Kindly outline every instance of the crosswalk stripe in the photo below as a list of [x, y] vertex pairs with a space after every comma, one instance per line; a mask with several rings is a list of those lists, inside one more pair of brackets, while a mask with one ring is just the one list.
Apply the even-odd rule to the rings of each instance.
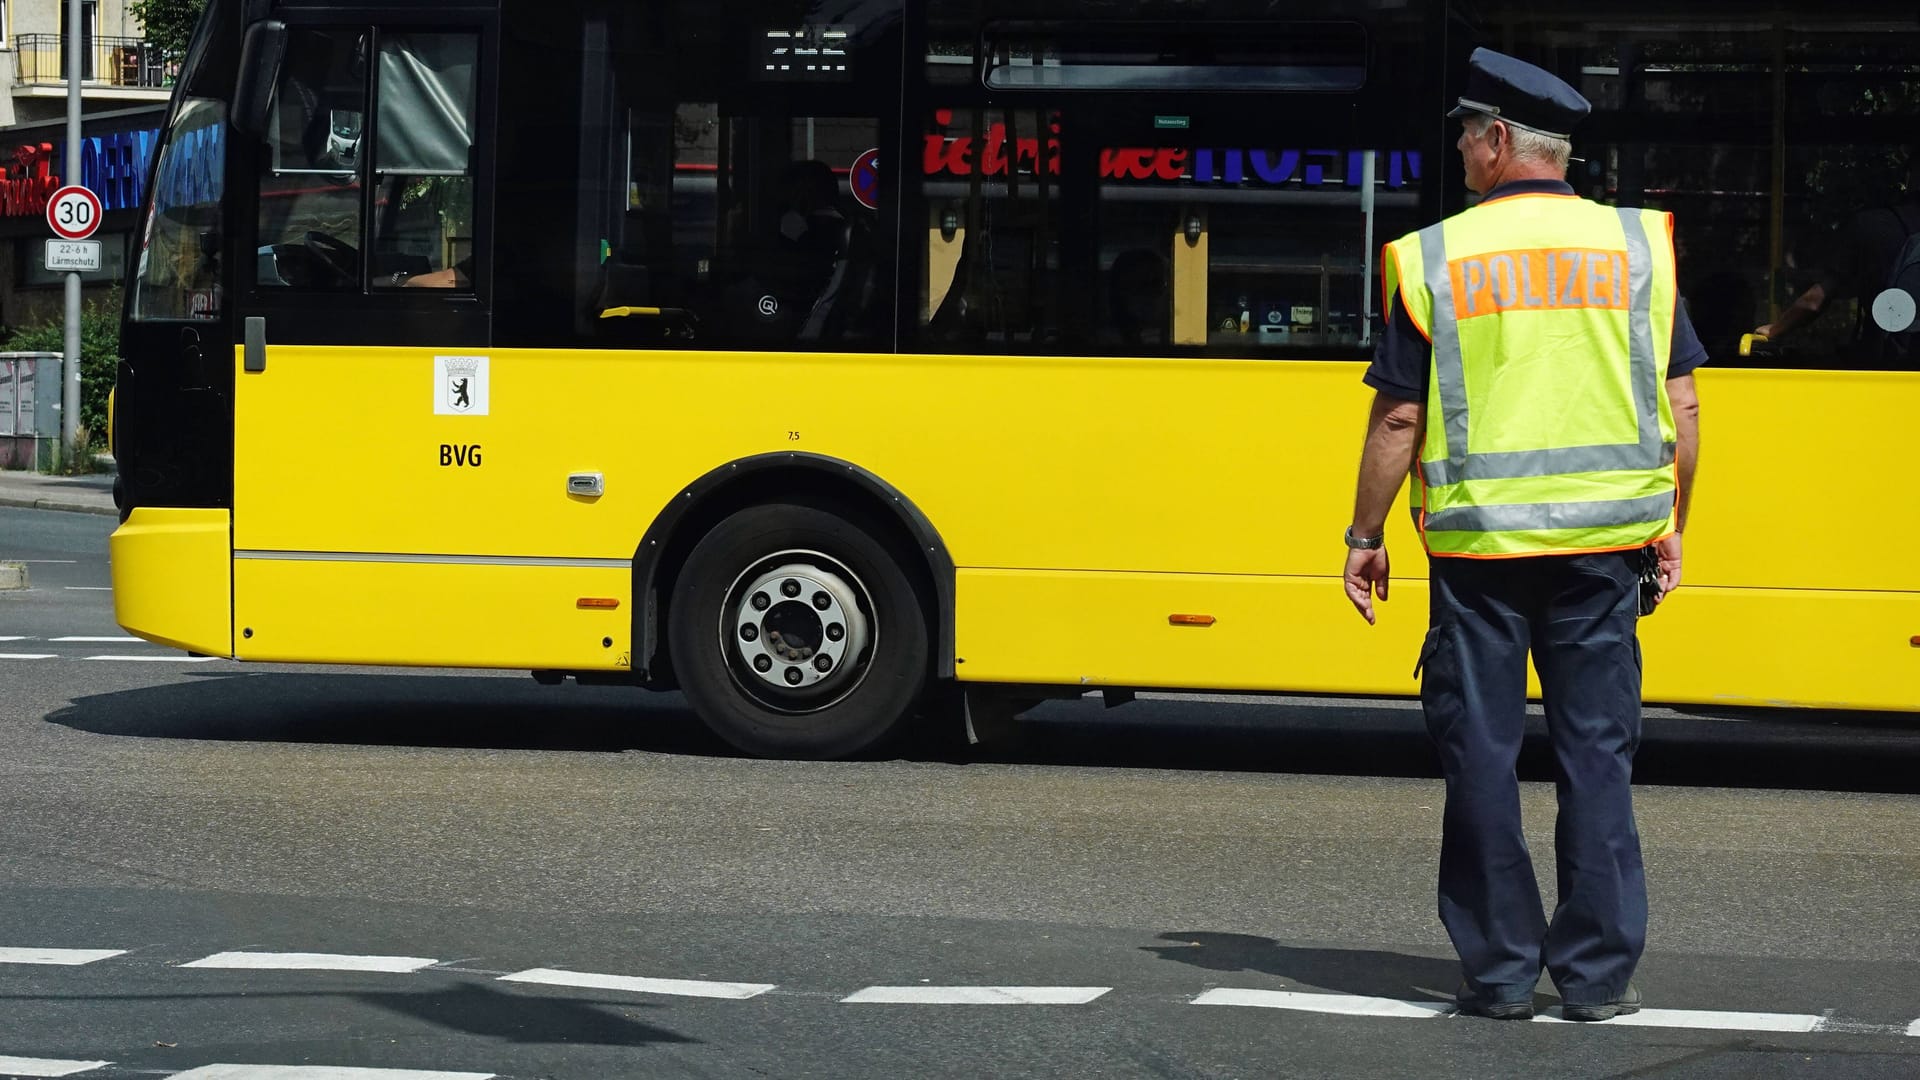
[[1409, 1001], [1365, 996], [1231, 988], [1215, 988], [1196, 997], [1192, 1003], [1198, 1005], [1225, 1005], [1259, 1007], [1342, 1015], [1408, 1018], [1433, 1018], [1453, 1011], [1453, 1003]]
[[360, 1068], [343, 1065], [204, 1065], [171, 1075], [167, 1080], [492, 1080], [498, 1072], [446, 1072], [432, 1068]]
[[107, 1061], [88, 1061], [0, 1056], [0, 1076], [43, 1077], [63, 1077], [100, 1068], [112, 1063]]
[[154, 662], [203, 663], [219, 658], [209, 656], [161, 655], [157, 656], [147, 655], [95, 655], [81, 658], [88, 661]]
[[582, 988], [617, 990], [677, 996], [745, 1000], [775, 989], [775, 984], [762, 984], [657, 978], [573, 972], [564, 970], [539, 968], [501, 976], [500, 981]]
[[70, 966], [83, 965], [125, 954], [126, 950], [18, 947], [0, 947], [0, 963]]
[[1110, 987], [1033, 986], [871, 986], [858, 991], [842, 999], [843, 1003], [906, 1004], [1010, 1004], [1069, 1005], [1086, 1004], [1110, 992]]
[[436, 959], [418, 957], [281, 952], [228, 951], [219, 953], [180, 965], [186, 968], [263, 970], [311, 970], [412, 973], [438, 963]]
[[[1429, 1018], [1453, 1013], [1455, 1008], [1451, 1002], [1413, 1001], [1356, 996], [1229, 988], [1212, 989], [1194, 999], [1193, 1004], [1251, 1006], [1338, 1015], [1413, 1018]], [[1821, 1016], [1805, 1014], [1656, 1009], [1647, 1009], [1600, 1022], [1617, 1026], [1702, 1029], [1786, 1033], [1810, 1033], [1824, 1022]], [[1556, 1006], [1534, 1017], [1536, 1023], [1567, 1023]]]
[[[1821, 1016], [1805, 1014], [1655, 1009], [1643, 1009], [1636, 1013], [1618, 1016], [1600, 1023], [1616, 1026], [1634, 1026], [1786, 1033], [1806, 1033], [1814, 1031], [1824, 1020]], [[1558, 1023], [1577, 1023], [1561, 1018], [1559, 1006], [1535, 1017], [1535, 1022]]]

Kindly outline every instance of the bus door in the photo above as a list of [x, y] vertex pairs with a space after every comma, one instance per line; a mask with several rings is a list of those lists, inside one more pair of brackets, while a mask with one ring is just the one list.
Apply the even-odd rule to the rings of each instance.
[[470, 550], [486, 491], [447, 492], [435, 448], [443, 442], [464, 471], [481, 464], [485, 439], [453, 431], [423, 452], [422, 432], [443, 412], [471, 421], [487, 413], [486, 147], [488, 15], [465, 11], [431, 13], [395, 8], [378, 25], [315, 8], [251, 27], [234, 113], [233, 255], [239, 347], [235, 356], [233, 509], [235, 648], [241, 658], [331, 660], [309, 643], [363, 639], [351, 626], [327, 624], [338, 597], [368, 590], [395, 558], [433, 559]]

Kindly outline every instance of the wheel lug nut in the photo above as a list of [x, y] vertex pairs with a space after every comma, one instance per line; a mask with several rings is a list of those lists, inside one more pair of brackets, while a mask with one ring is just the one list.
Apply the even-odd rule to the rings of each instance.
[[823, 673], [827, 672], [832, 668], [833, 664], [832, 658], [828, 655], [822, 654], [815, 657], [813, 662], [815, 669]]
[[799, 668], [795, 667], [788, 667], [785, 672], [785, 678], [788, 684], [793, 685], [799, 685], [804, 677]]
[[751, 623], [740, 626], [740, 634], [743, 640], [749, 642], [753, 642], [757, 640], [759, 636], [759, 631], [757, 626]]
[[772, 658], [764, 654], [755, 657], [753, 661], [755, 669], [759, 672], [764, 673], [769, 672], [773, 664]]
[[831, 599], [829, 595], [823, 591], [815, 593], [812, 599], [813, 605], [817, 610], [824, 611], [828, 609], [831, 605]]
[[783, 581], [780, 587], [782, 595], [788, 598], [793, 598], [798, 596], [801, 591], [801, 587], [799, 583], [791, 578]]
[[844, 637], [845, 631], [843, 625], [836, 623], [831, 623], [825, 629], [825, 634], [828, 640], [838, 642]]
[[752, 598], [751, 603], [754, 609], [758, 611], [765, 611], [771, 606], [771, 599], [763, 592], [757, 592]]

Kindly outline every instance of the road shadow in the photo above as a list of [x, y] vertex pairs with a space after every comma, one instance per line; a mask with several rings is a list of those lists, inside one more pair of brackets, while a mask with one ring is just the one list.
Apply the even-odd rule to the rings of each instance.
[[1197, 931], [1177, 931], [1157, 935], [1168, 944], [1142, 947], [1164, 960], [1223, 974], [1248, 972], [1276, 976], [1309, 990], [1399, 1000], [1451, 1002], [1460, 979], [1460, 965], [1454, 960], [1377, 950], [1293, 947], [1258, 935]]
[[[90, 733], [121, 737], [523, 750], [638, 751], [697, 756], [740, 756], [702, 724], [678, 694], [653, 694], [626, 687], [543, 686], [530, 679], [445, 673], [241, 671], [193, 673], [182, 682], [82, 696], [47, 716], [46, 721]], [[1438, 778], [1437, 764], [1418, 707], [1372, 699], [1211, 700], [1147, 698], [1111, 711], [1094, 699], [1045, 703], [1026, 715], [1007, 738], [968, 748], [951, 739], [909, 739], [881, 752], [881, 756], [958, 764], [1013, 764]], [[1903, 714], [1728, 709], [1649, 716], [1633, 773], [1638, 784], [1920, 793], [1920, 719]], [[1523, 780], [1552, 782], [1556, 768], [1542, 717], [1532, 716], [1517, 769]]]
[[595, 999], [503, 993], [488, 986], [463, 984], [451, 990], [432, 992], [384, 992], [351, 994], [352, 999], [449, 1030], [517, 1044], [561, 1044], [577, 1046], [629, 1047], [665, 1043], [687, 1044], [699, 1041], [621, 1014], [659, 1006], [629, 1000]]
[[453, 987], [418, 991], [256, 991], [58, 995], [23, 993], [0, 995], [0, 1001], [146, 1004], [234, 1002], [229, 1008], [265, 1006], [275, 1002], [292, 1002], [309, 1011], [325, 1008], [318, 1001], [354, 1001], [419, 1021], [440, 1029], [517, 1044], [633, 1047], [667, 1043], [692, 1044], [702, 1041], [631, 1017], [627, 1013], [661, 1006], [636, 1001], [504, 992], [490, 986], [465, 983]]
[[[1225, 702], [1183, 699], [1142, 701], [1107, 711], [1095, 700], [1048, 703], [1025, 715], [1008, 741], [972, 751], [976, 759], [1016, 763], [1439, 778], [1438, 765], [1419, 708], [1385, 706], [1376, 701], [1321, 699], [1310, 704]], [[1903, 714], [1804, 711], [1704, 710], [1646, 717], [1634, 768], [1636, 784], [1920, 793], [1920, 718]], [[1530, 716], [1517, 770], [1522, 780], [1552, 782], [1557, 770], [1543, 716]]]
[[543, 686], [528, 678], [435, 674], [233, 672], [195, 672], [183, 682], [82, 696], [45, 717], [48, 722], [95, 734], [139, 738], [527, 750], [620, 751], [637, 750], [696, 755], [727, 755], [733, 752], [697, 720], [678, 695], [650, 694], [628, 687]]

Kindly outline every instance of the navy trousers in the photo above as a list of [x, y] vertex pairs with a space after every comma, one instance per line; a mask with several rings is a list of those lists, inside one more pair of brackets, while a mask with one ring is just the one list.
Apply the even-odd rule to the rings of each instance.
[[[1568, 1004], [1605, 1003], [1621, 995], [1644, 949], [1647, 904], [1639, 840], [1631, 800], [1631, 764], [1641, 729], [1641, 665], [1636, 633], [1636, 552], [1491, 560], [1433, 558], [1431, 626], [1422, 655], [1422, 703], [1447, 784], [1439, 875], [1439, 911], [1473, 991], [1490, 1001], [1528, 1000], [1544, 967]], [[1541, 680], [1547, 725], [1554, 754], [1558, 803], [1555, 843], [1558, 903], [1547, 920], [1522, 828], [1516, 762], [1524, 736], [1529, 650]]]

